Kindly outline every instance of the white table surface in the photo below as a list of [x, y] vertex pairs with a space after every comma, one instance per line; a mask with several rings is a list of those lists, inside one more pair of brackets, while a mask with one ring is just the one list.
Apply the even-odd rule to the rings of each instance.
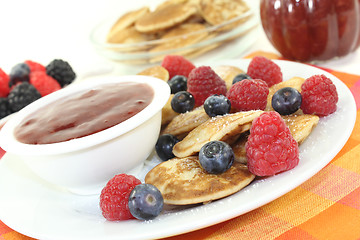
[[[87, 71], [103, 64], [112, 64], [96, 53], [89, 40], [89, 34], [92, 28], [100, 21], [109, 16], [116, 16], [124, 11], [123, 9], [135, 9], [145, 3], [149, 4], [150, 0], [134, 0], [130, 1], [120, 0], [92, 0], [88, 1], [82, 0], [64, 0], [60, 1], [42, 0], [13, 0], [9, 1], [1, 1], [0, 6], [1, 11], [0, 18], [0, 66], [4, 71], [9, 72], [12, 66], [27, 59], [39, 62], [45, 65], [55, 58], [60, 58], [68, 61], [77, 72], [82, 72]], [[340, 59], [330, 61], [319, 65], [337, 70], [360, 75], [360, 49]], [[255, 40], [254, 44], [244, 52], [239, 53], [239, 58], [257, 50], [261, 50], [275, 53], [277, 52], [268, 41], [261, 27], [259, 27], [259, 38]], [[151, 3], [155, 5], [163, 0], [151, 0]]]

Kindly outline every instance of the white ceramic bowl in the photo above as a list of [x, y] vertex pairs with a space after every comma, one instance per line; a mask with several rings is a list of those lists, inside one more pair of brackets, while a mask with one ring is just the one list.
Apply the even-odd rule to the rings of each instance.
[[[136, 75], [134, 76], [115, 76], [95, 77], [90, 80], [60, 90], [44, 97], [27, 106], [12, 117], [4, 126], [0, 132], [0, 145], [7, 152], [20, 156], [33, 172], [45, 180], [79, 194], [94, 194], [99, 193], [108, 180], [115, 175], [121, 173], [128, 173], [140, 167], [153, 150], [159, 134], [161, 123], [161, 110], [169, 98], [170, 90], [166, 82], [152, 77]], [[112, 127], [91, 135], [63, 142], [48, 144], [25, 144], [18, 141], [14, 136], [14, 129], [23, 119], [40, 108], [68, 96], [104, 84], [117, 82], [136, 82], [147, 83], [154, 91], [154, 97], [151, 103], [139, 113], [127, 120]]]

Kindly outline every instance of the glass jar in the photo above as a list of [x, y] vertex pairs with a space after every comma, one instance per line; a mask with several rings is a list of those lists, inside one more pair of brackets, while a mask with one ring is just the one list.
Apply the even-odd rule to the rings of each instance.
[[268, 38], [275, 48], [286, 58], [304, 62], [328, 60], [337, 57], [344, 56], [351, 52], [355, 51], [360, 45], [360, 0], [260, 0], [260, 14], [263, 28]]

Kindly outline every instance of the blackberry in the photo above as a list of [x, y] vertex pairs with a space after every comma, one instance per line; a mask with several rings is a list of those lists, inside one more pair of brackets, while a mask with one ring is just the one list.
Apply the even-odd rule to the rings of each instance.
[[22, 82], [29, 82], [29, 78], [30, 70], [29, 66], [25, 63], [19, 63], [12, 68], [9, 74], [9, 87], [11, 87], [16, 84]]
[[46, 66], [46, 73], [50, 76], [57, 80], [61, 86], [62, 87], [68, 85], [73, 82], [73, 81], [76, 77], [76, 75], [69, 63], [61, 59], [55, 59]]
[[14, 87], [12, 91], [9, 93], [8, 98], [9, 104], [11, 111], [16, 112], [20, 110], [29, 104], [42, 97], [38, 91], [37, 91], [35, 87], [27, 82], [22, 82]]
[[193, 109], [195, 105], [195, 100], [192, 94], [186, 91], [180, 91], [175, 94], [171, 101], [171, 106], [174, 111], [178, 113], [185, 113], [185, 112], [193, 110]]
[[199, 158], [200, 164], [205, 171], [211, 174], [220, 174], [224, 172], [229, 169], [232, 165], [234, 161], [234, 153], [231, 147], [226, 143], [222, 141], [212, 141], [205, 144], [200, 150], [199, 154]]
[[241, 73], [241, 74], [236, 75], [233, 80], [232, 83], [233, 84], [234, 84], [245, 79], [252, 79], [249, 75], [245, 73]]
[[171, 90], [171, 94], [174, 94], [180, 91], [186, 91], [187, 89], [187, 78], [185, 76], [181, 75], [175, 75], [175, 76], [171, 78], [168, 82], [169, 87], [170, 85]]
[[163, 197], [161, 193], [154, 185], [148, 184], [141, 184], [136, 186], [131, 192], [129, 198], [128, 204], [130, 212], [134, 217], [140, 220], [149, 220], [153, 219], [158, 216], [161, 212], [163, 208], [164, 202]]
[[204, 105], [205, 112], [206, 112], [208, 116], [213, 117], [220, 115], [224, 115], [230, 112], [231, 108], [231, 105], [230, 100], [223, 95], [212, 95], [205, 100]]
[[0, 119], [5, 117], [11, 114], [12, 112], [10, 108], [8, 99], [6, 98], [0, 98]]

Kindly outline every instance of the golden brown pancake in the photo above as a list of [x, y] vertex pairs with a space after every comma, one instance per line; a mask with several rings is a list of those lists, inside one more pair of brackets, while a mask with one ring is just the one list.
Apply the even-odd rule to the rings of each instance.
[[239, 162], [243, 164], [247, 164], [246, 151], [245, 145], [247, 141], [249, 135], [249, 131], [247, 131], [240, 135], [240, 136], [231, 146], [233, 150], [235, 159], [235, 161]]
[[175, 136], [186, 134], [188, 133], [198, 126], [206, 121], [211, 118], [206, 114], [206, 113], [203, 106], [201, 106], [189, 112], [188, 112], [180, 114], [173, 118], [170, 122], [162, 132], [162, 134], [171, 134]]
[[168, 4], [160, 8], [159, 8], [152, 12], [146, 14], [137, 20], [135, 24], [136, 29], [140, 32], [148, 33], [149, 32], [154, 32], [176, 26], [177, 25], [183, 22], [191, 16], [197, 12], [197, 7], [191, 4], [174, 3], [172, 4]]
[[171, 101], [174, 95], [175, 94], [171, 94], [166, 104], [165, 105], [162, 109], [162, 119], [161, 123], [163, 127], [165, 125], [172, 121], [172, 119], [178, 115], [180, 114], [176, 112], [172, 109], [171, 105]]
[[257, 117], [260, 116], [263, 111], [257, 110], [258, 111], [239, 112], [222, 116], [213, 117], [200, 125], [191, 131], [186, 137], [176, 144], [174, 145], [173, 152], [175, 156], [180, 157], [185, 157], [193, 155], [199, 152], [202, 146], [208, 142], [216, 140], [224, 141], [230, 143], [238, 136], [243, 132], [247, 131], [250, 129], [252, 121]]
[[120, 47], [117, 47], [116, 50], [120, 52], [133, 52], [144, 51], [150, 48], [151, 47], [145, 44], [133, 46], [130, 45], [132, 44], [139, 43], [143, 43], [154, 39], [154, 35], [144, 34], [139, 32], [132, 26], [129, 27], [124, 29], [119, 33], [112, 39], [112, 43], [125, 44], [130, 44], [128, 45], [124, 45]]
[[[160, 38], [164, 42], [161, 42], [153, 48], [148, 51], [152, 53], [167, 51], [173, 49], [179, 49], [173, 54], [180, 55], [185, 55], [195, 50], [193, 49], [181, 49], [188, 46], [199, 42], [205, 38], [208, 34], [205, 30], [206, 29], [204, 25], [200, 23], [186, 23], [188, 24], [183, 24], [171, 29]], [[153, 58], [150, 62], [156, 62], [162, 60], [164, 56], [160, 55]]]
[[178, 158], [174, 158], [161, 163], [148, 172], [145, 178], [145, 183], [151, 184], [157, 187], [161, 191], [165, 204], [182, 205], [202, 203], [211, 201], [225, 197], [237, 192], [249, 184], [256, 177], [248, 171], [247, 166], [236, 162], [232, 166], [232, 167], [222, 174], [208, 174], [201, 166], [198, 157], [194, 157]]
[[159, 79], [163, 80], [167, 82], [169, 79], [169, 72], [163, 67], [159, 65], [155, 65], [157, 66], [154, 66], [147, 68], [137, 74], [139, 75], [143, 75], [155, 77]]
[[240, 16], [249, 10], [249, 8], [244, 1], [240, 0], [200, 0], [199, 9], [200, 13], [206, 21], [212, 25], [218, 25]]
[[283, 116], [282, 117], [289, 128], [292, 135], [296, 141], [300, 144], [308, 137], [314, 128], [318, 124], [319, 118], [319, 117], [315, 115], [303, 114], [297, 115], [299, 114], [293, 114], [295, 115]]
[[243, 73], [245, 72], [241, 69], [237, 67], [228, 65], [222, 65], [214, 67], [214, 71], [226, 82], [227, 89], [229, 90], [229, 89], [232, 85], [233, 79], [239, 74]]
[[122, 42], [124, 38], [122, 33], [124, 29], [128, 28], [133, 25], [136, 21], [138, 19], [150, 11], [148, 7], [143, 7], [137, 10], [131, 11], [121, 16], [111, 28], [107, 36], [107, 42], [112, 43], [117, 43]]
[[271, 104], [272, 98], [276, 91], [277, 91], [285, 87], [290, 87], [294, 88], [300, 92], [301, 94], [301, 85], [304, 83], [305, 79], [300, 77], [294, 77], [286, 81], [283, 81], [270, 87], [269, 90], [269, 92], [267, 100], [267, 105], [265, 110], [268, 111], [273, 111], [272, 105]]
[[[319, 117], [315, 115], [301, 114], [293, 114], [295, 115], [282, 116], [293, 137], [299, 145], [303, 143], [306, 138], [307, 138], [318, 123]], [[235, 161], [245, 164], [247, 164], [245, 144], [246, 144], [248, 133], [246, 134], [242, 134], [235, 143], [231, 145], [235, 156]]]
[[170, 4], [193, 4], [197, 6], [199, 4], [199, 0], [167, 0], [165, 1], [159, 5], [158, 5], [156, 9], [157, 9], [161, 8]]

